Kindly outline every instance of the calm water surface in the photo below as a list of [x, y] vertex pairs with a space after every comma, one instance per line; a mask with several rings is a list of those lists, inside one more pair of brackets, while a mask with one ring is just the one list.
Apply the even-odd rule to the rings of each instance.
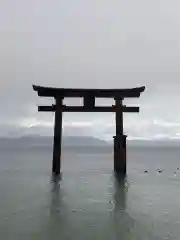
[[[69, 240], [73, 239], [78, 240], [93, 239], [104, 240], [108, 239], [135, 240], [173, 239], [180, 240], [180, 170], [176, 169], [180, 166], [180, 150], [176, 148], [172, 149], [139, 149], [129, 149], [128, 158], [128, 173], [126, 181], [119, 182], [114, 178], [112, 170], [113, 166], [113, 157], [111, 153], [90, 153], [83, 151], [83, 154], [64, 151], [62, 167], [63, 173], [60, 184], [51, 183], [51, 151], [47, 150], [43, 151], [39, 149], [19, 151], [15, 150], [3, 151], [0, 152], [0, 239], [12, 240], [27, 239], [41, 239], [45, 240], [56, 239]], [[157, 171], [158, 168], [163, 169], [162, 174]]]

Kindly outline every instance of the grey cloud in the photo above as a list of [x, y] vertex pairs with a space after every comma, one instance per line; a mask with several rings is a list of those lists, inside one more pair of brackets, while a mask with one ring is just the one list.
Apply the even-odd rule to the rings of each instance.
[[[180, 5], [177, 0], [169, 1], [153, 0], [148, 2], [143, 0], [131, 1], [99, 1], [95, 0], [87, 1], [80, 0], [74, 1], [36, 1], [11, 0], [3, 1], [0, 12], [0, 35], [1, 39], [0, 52], [0, 107], [1, 113], [0, 128], [9, 129], [13, 126], [13, 122], [19, 122], [23, 119], [34, 118], [46, 121], [52, 121], [52, 114], [46, 113], [37, 113], [37, 103], [51, 104], [51, 100], [40, 100], [32, 90], [32, 83], [50, 86], [67, 87], [90, 87], [111, 88], [132, 87], [145, 84], [147, 88], [140, 100], [126, 102], [141, 104], [141, 113], [136, 117], [129, 117], [141, 122], [146, 118], [150, 123], [152, 119], [162, 118], [171, 121], [179, 120], [180, 115], [176, 105], [179, 101], [180, 73], [179, 69], [180, 55], [180, 32], [179, 27], [180, 19], [178, 10]], [[92, 120], [99, 118], [96, 114], [92, 115], [81, 116], [74, 114], [65, 115], [65, 120]], [[107, 114], [102, 118], [107, 125], [111, 117]], [[160, 129], [159, 125], [154, 133]]]
[[179, 17], [175, 6], [170, 5], [169, 11], [166, 10], [168, 5], [166, 0], [163, 4], [160, 0], [155, 6], [155, 1], [148, 2], [138, 1], [135, 5], [132, 0], [129, 3], [101, 1], [98, 3], [94, 1], [76, 1], [76, 3], [64, 1], [49, 4], [48, 1], [43, 1], [28, 3], [25, 1], [16, 1], [20, 4], [15, 4], [13, 10], [9, 11], [12, 1], [8, 1], [4, 6], [5, 12], [3, 15], [5, 19], [2, 24], [1, 28], [8, 27], [6, 31], [2, 31], [2, 38], [5, 48], [2, 49], [3, 57], [3, 68], [9, 70], [4, 73], [11, 82], [27, 83], [31, 84], [32, 80], [42, 84], [72, 86], [78, 85], [87, 86], [97, 85], [107, 87], [114, 86], [143, 84], [161, 82], [177, 82], [179, 75], [178, 63], [180, 50], [178, 42], [180, 36], [180, 32], [178, 26]]

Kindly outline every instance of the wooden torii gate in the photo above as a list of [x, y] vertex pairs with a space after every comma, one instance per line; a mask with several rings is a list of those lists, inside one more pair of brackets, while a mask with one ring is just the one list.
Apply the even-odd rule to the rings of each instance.
[[[138, 98], [145, 89], [145, 87], [134, 88], [128, 89], [79, 89], [61, 88], [57, 88], [45, 87], [33, 85], [33, 89], [37, 92], [39, 97], [53, 97], [55, 100], [55, 105], [49, 106], [38, 106], [38, 112], [55, 112], [54, 138], [53, 155], [52, 173], [56, 176], [60, 174], [61, 170], [61, 149], [62, 127], [62, 113], [65, 112], [115, 112], [116, 116], [116, 134], [114, 137], [114, 172], [124, 175], [126, 174], [126, 136], [123, 132], [123, 112], [139, 112], [139, 107], [124, 106], [122, 102], [124, 98]], [[73, 97], [84, 98], [84, 106], [67, 106], [63, 104], [63, 99], [68, 97], [75, 98]], [[113, 98], [115, 101], [115, 105], [111, 106], [95, 106], [95, 98]]]

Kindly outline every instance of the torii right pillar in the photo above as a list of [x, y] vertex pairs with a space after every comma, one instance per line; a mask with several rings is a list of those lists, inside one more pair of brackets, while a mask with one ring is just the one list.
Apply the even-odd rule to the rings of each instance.
[[116, 113], [116, 136], [114, 136], [114, 169], [115, 173], [125, 176], [126, 174], [126, 140], [127, 136], [123, 134], [123, 119], [122, 102], [122, 98], [115, 98], [115, 104], [116, 110], [115, 115]]

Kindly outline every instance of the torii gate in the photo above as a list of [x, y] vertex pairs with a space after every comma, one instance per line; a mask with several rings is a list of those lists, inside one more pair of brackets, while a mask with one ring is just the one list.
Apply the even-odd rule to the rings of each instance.
[[[61, 88], [57, 88], [45, 87], [33, 85], [33, 89], [37, 92], [39, 97], [53, 97], [55, 100], [55, 105], [49, 106], [38, 106], [38, 112], [55, 112], [54, 138], [53, 155], [52, 173], [56, 176], [60, 174], [61, 170], [61, 149], [62, 127], [62, 113], [65, 112], [116, 112], [116, 134], [114, 137], [114, 172], [124, 175], [126, 174], [126, 136], [123, 132], [123, 112], [139, 112], [139, 107], [131, 107], [125, 106], [122, 102], [124, 98], [138, 98], [145, 89], [145, 87], [134, 88], [128, 89], [81, 89]], [[63, 104], [63, 99], [69, 97], [73, 98], [76, 97], [84, 99], [84, 106], [67, 106]], [[95, 106], [95, 98], [113, 98], [115, 101], [115, 105], [111, 106]]]

